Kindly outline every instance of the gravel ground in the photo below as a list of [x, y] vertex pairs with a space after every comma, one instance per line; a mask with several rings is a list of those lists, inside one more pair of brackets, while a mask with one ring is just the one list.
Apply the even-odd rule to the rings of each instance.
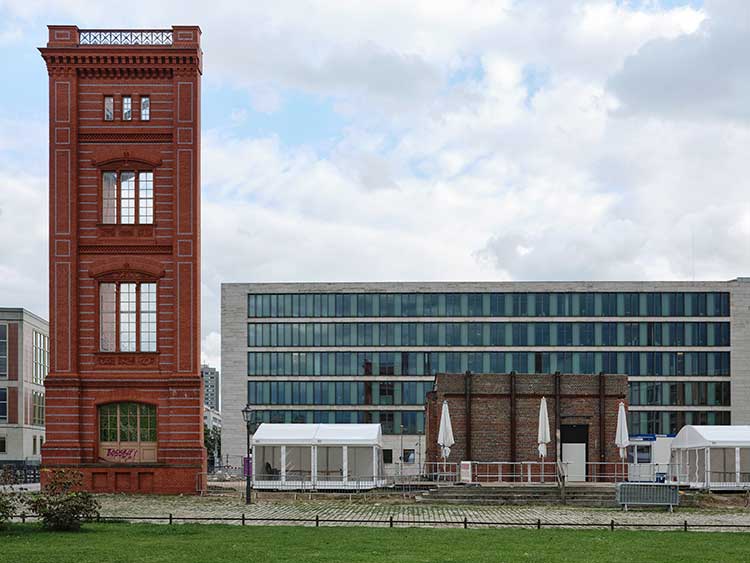
[[[750, 509], [678, 509], [672, 514], [663, 509], [620, 510], [553, 506], [477, 506], [409, 504], [373, 501], [369, 503], [349, 502], [345, 500], [313, 501], [301, 500], [263, 501], [247, 506], [239, 496], [210, 496], [96, 495], [102, 505], [101, 516], [135, 518], [149, 516], [184, 518], [196, 517], [210, 521], [214, 518], [237, 518], [232, 523], [240, 524], [241, 514], [245, 514], [248, 525], [315, 525], [315, 516], [321, 520], [320, 525], [347, 525], [388, 526], [391, 516], [395, 526], [418, 526], [437, 527], [462, 525], [465, 517], [471, 526], [504, 527], [511, 523], [535, 526], [539, 520], [543, 526], [568, 527], [587, 525], [609, 526], [613, 519], [616, 525], [628, 524], [644, 528], [669, 525], [682, 527], [687, 520], [689, 529], [738, 531], [742, 528], [704, 528], [708, 525], [749, 526], [744, 531], [750, 532]], [[308, 521], [284, 522], [275, 519], [300, 519]], [[356, 522], [326, 522], [326, 520], [356, 520]]]

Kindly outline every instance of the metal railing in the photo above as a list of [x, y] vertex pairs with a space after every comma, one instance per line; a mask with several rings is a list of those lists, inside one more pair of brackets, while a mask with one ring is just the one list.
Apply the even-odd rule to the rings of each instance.
[[[243, 514], [228, 517], [214, 516], [178, 516], [171, 513], [161, 516], [100, 516], [88, 522], [110, 522], [114, 523], [133, 522], [152, 522], [172, 525], [192, 522], [235, 523], [243, 526], [250, 525], [274, 525], [285, 524], [301, 526], [322, 527], [328, 524], [335, 526], [350, 524], [362, 526], [398, 527], [433, 526], [454, 527], [466, 529], [471, 527], [480, 528], [505, 527], [510, 528], [543, 529], [577, 528], [608, 529], [613, 532], [618, 529], [665, 530], [697, 531], [702, 530], [750, 530], [750, 524], [730, 523], [690, 523], [686, 519], [682, 521], [653, 523], [643, 522], [618, 522], [613, 519], [599, 522], [545, 522], [540, 519], [532, 520], [512, 519], [495, 521], [484, 520], [478, 521], [471, 520], [466, 516], [459, 520], [441, 519], [420, 519], [414, 518], [402, 519], [391, 515], [387, 518], [330, 518], [317, 514], [313, 517], [288, 518], [280, 517], [254, 517]], [[23, 522], [38, 520], [35, 514], [14, 514], [11, 519]]]
[[426, 481], [452, 483], [460, 481], [460, 464], [453, 462], [424, 462], [418, 476]]
[[548, 462], [527, 461], [523, 462], [472, 462], [472, 482], [479, 483], [543, 483], [551, 485], [557, 485], [557, 465], [555, 461]]
[[267, 474], [254, 474], [253, 479], [253, 488], [263, 490], [292, 491], [344, 491], [349, 492], [370, 490], [376, 488], [391, 487], [395, 485], [393, 477], [367, 475], [363, 476], [343, 475], [339, 472], [330, 472], [313, 476], [308, 472], [293, 471], [282, 475], [279, 471]]
[[137, 46], [141, 45], [148, 46], [168, 46], [173, 44], [173, 34], [172, 30], [81, 30], [79, 33], [79, 45], [108, 45]]
[[40, 465], [30, 465], [8, 464], [6, 465], [0, 465], [0, 485], [14, 485], [40, 483]]

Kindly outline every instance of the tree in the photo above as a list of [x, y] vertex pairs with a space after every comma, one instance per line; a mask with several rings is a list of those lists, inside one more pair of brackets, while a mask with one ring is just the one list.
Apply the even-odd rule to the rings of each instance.
[[215, 427], [211, 428], [204, 424], [204, 444], [206, 448], [209, 460], [212, 460], [221, 457], [221, 430]]

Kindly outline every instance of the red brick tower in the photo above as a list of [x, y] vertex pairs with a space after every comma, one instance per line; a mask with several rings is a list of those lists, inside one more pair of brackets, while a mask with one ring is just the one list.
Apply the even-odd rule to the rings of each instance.
[[200, 322], [200, 101], [202, 58], [199, 27], [174, 26], [171, 30], [80, 30], [74, 26], [50, 26], [48, 46], [40, 49], [49, 73], [50, 197], [50, 320], [51, 364], [47, 384], [47, 438], [43, 450], [43, 467], [75, 467], [84, 473], [87, 489], [104, 492], [195, 493], [205, 481], [206, 457], [203, 442], [203, 404], [199, 356]]

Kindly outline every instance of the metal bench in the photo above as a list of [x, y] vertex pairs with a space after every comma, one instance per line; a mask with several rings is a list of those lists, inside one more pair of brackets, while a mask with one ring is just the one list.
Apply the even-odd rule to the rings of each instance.
[[677, 484], [659, 483], [618, 483], [616, 486], [616, 493], [617, 503], [622, 506], [627, 511], [629, 505], [658, 506], [668, 506], [671, 513], [674, 506], [679, 506], [679, 488]]

